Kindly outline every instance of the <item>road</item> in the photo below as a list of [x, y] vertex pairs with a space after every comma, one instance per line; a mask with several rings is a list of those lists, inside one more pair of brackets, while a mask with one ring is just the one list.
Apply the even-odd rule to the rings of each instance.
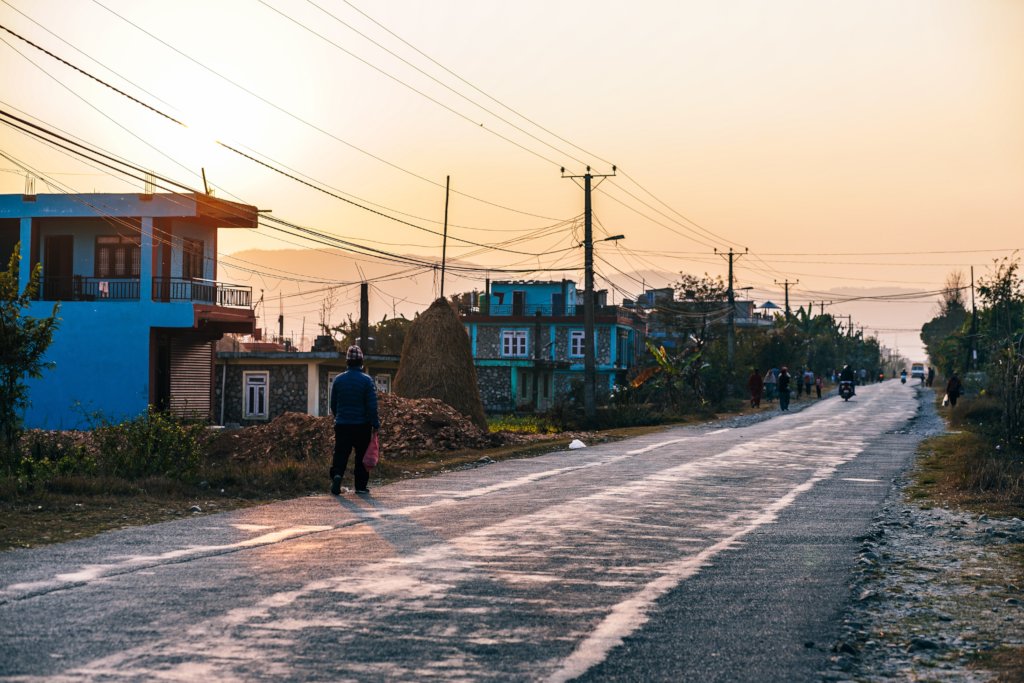
[[321, 495], [244, 510], [118, 531], [66, 544], [0, 554], [0, 677], [21, 680], [135, 680], [468, 681], [472, 680], [779, 681], [819, 680], [849, 589], [860, 534], [867, 529], [895, 475], [910, 462], [918, 436], [906, 428], [917, 411], [917, 389], [891, 382], [861, 388], [853, 402], [825, 399], [807, 409], [740, 428], [677, 428], [617, 443], [514, 461], [374, 489], [371, 497]]

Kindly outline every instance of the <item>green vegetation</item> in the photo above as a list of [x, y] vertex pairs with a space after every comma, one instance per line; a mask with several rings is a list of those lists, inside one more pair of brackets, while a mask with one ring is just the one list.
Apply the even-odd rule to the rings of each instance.
[[651, 320], [651, 327], [665, 340], [660, 344], [647, 343], [649, 362], [635, 374], [629, 386], [617, 391], [613, 400], [630, 405], [660, 406], [652, 412], [678, 417], [710, 409], [729, 409], [739, 399], [746, 396], [746, 380], [754, 368], [762, 375], [770, 368], [789, 367], [795, 383], [799, 369], [809, 368], [818, 376], [840, 368], [847, 363], [857, 369], [863, 368], [874, 378], [883, 370], [878, 340], [845, 329], [830, 314], [815, 315], [811, 309], [801, 307], [788, 316], [777, 314], [771, 326], [737, 329], [735, 337], [734, 358], [730, 367], [728, 348], [728, 319], [727, 288], [721, 279], [683, 274], [675, 286], [676, 300], [660, 303]]
[[969, 396], [983, 394], [995, 402], [989, 406], [994, 412], [985, 425], [1005, 453], [1024, 453], [1024, 282], [1021, 278], [1018, 261], [1015, 257], [996, 260], [988, 276], [980, 278], [977, 289], [980, 305], [973, 315], [966, 310], [964, 277], [959, 273], [953, 273], [947, 279], [939, 314], [923, 326], [921, 336], [933, 364], [947, 377], [958, 374]]
[[525, 415], [519, 416], [509, 415], [493, 416], [488, 418], [488, 427], [491, 432], [508, 432], [526, 434], [553, 434], [559, 431], [558, 427], [545, 416]]
[[28, 404], [27, 378], [42, 378], [43, 370], [50, 366], [41, 359], [51, 343], [57, 324], [58, 305], [54, 305], [52, 315], [43, 319], [24, 315], [24, 310], [28, 307], [38, 291], [41, 267], [37, 264], [24, 291], [20, 291], [19, 278], [20, 244], [15, 246], [6, 270], [0, 271], [0, 465], [10, 475], [18, 465], [17, 445], [22, 431], [22, 413]]

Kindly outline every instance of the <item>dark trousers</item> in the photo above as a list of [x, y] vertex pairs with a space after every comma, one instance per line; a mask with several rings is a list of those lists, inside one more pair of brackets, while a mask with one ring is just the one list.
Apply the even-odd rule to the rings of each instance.
[[363, 459], [371, 438], [372, 426], [368, 424], [358, 425], [343, 425], [335, 424], [335, 445], [330, 475], [332, 479], [336, 475], [344, 476], [350, 454], [353, 449], [355, 450], [354, 476], [356, 489], [365, 489], [368, 483], [369, 474], [363, 463]]
[[786, 411], [789, 409], [790, 397], [790, 393], [788, 389], [780, 389], [779, 392], [779, 401], [781, 410]]

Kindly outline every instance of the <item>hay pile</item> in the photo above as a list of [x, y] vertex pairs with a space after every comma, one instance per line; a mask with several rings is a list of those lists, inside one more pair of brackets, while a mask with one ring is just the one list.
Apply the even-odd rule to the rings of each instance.
[[450, 305], [443, 299], [438, 299], [412, 323], [406, 335], [401, 354], [401, 363], [395, 377], [393, 389], [398, 396], [415, 399], [435, 398], [453, 407], [471, 420], [484, 431], [488, 427], [479, 392], [469, 339], [465, 328]]

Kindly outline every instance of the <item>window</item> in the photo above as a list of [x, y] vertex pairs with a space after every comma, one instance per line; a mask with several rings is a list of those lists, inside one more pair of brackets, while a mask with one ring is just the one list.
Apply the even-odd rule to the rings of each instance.
[[378, 374], [374, 376], [376, 387], [378, 393], [390, 393], [391, 389], [391, 376], [387, 374]]
[[96, 252], [95, 267], [96, 277], [106, 278], [139, 277], [141, 260], [140, 242], [138, 238], [119, 236], [96, 236]]
[[185, 238], [183, 244], [182, 279], [186, 280], [203, 279], [203, 256], [204, 246], [203, 241]]
[[268, 403], [269, 371], [251, 371], [243, 373], [243, 419], [268, 419], [269, 415]]
[[569, 355], [572, 357], [582, 357], [585, 355], [584, 334], [585, 334], [583, 330], [570, 330], [569, 345]]
[[502, 330], [502, 355], [508, 357], [527, 357], [527, 352], [528, 330]]

